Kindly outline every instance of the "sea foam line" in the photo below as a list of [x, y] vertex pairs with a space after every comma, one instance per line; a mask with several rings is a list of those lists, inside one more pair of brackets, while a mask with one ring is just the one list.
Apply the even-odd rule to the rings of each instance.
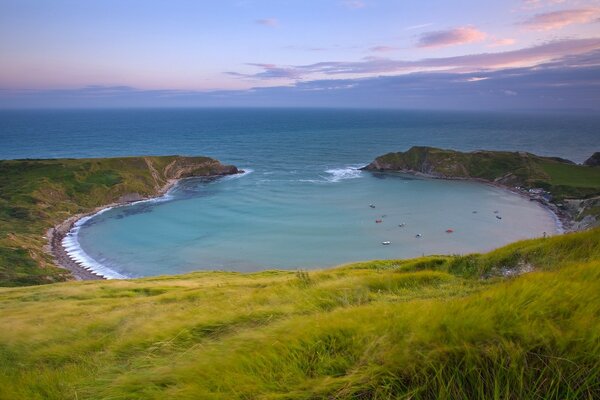
[[362, 175], [362, 171], [358, 167], [352, 166], [341, 168], [335, 168], [324, 171], [332, 176], [326, 177], [324, 178], [330, 182], [338, 182], [342, 180], [360, 178]]
[[83, 224], [93, 218], [115, 207], [107, 207], [92, 215], [83, 217], [74, 223], [70, 231], [66, 234], [61, 243], [67, 254], [71, 259], [85, 269], [95, 273], [108, 279], [126, 279], [128, 277], [109, 268], [97, 261], [89, 255], [82, 249], [78, 240], [78, 234]]
[[[69, 257], [83, 268], [106, 278], [107, 279], [126, 279], [130, 277], [115, 271], [96, 260], [84, 251], [79, 242], [78, 234], [82, 226], [89, 220], [114, 208], [114, 206], [110, 206], [102, 209], [94, 214], [82, 217], [74, 223], [72, 227], [60, 243]], [[158, 203], [171, 200], [175, 197], [171, 194], [178, 184], [178, 181], [162, 195], [148, 199], [141, 200], [118, 206], [123, 207], [131, 206], [142, 203]], [[246, 169], [243, 173], [239, 174], [223, 177], [220, 179], [231, 178], [240, 178], [255, 171], [251, 169]]]
[[241, 178], [250, 174], [254, 172], [254, 169], [247, 168], [242, 170], [243, 172], [241, 173], [229, 175], [224, 176], [219, 178], [219, 181], [225, 181], [237, 179]]

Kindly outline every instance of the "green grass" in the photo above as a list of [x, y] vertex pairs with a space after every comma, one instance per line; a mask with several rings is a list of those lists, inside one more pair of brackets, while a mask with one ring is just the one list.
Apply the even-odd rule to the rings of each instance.
[[[404, 399], [591, 399], [600, 397], [600, 229], [550, 238], [524, 241], [481, 255], [364, 262], [322, 271], [268, 271], [250, 274], [212, 272], [121, 281], [59, 283], [33, 287], [0, 289], [0, 362], [0, 399], [381, 399], [397, 398]], [[535, 272], [509, 278], [505, 272], [522, 270], [529, 265]]]
[[600, 195], [600, 168], [577, 165], [558, 158], [544, 157], [522, 152], [480, 151], [468, 153], [427, 147], [414, 147], [405, 152], [391, 153], [378, 157], [374, 163], [369, 166], [370, 169], [380, 169], [394, 171], [414, 171], [447, 177], [483, 179], [489, 181], [498, 181], [508, 186], [520, 186], [528, 188], [542, 188], [548, 191], [558, 200], [569, 198], [585, 198]]
[[549, 181], [554, 185], [566, 185], [587, 188], [597, 188], [600, 184], [600, 168], [590, 167], [583, 167], [575, 165], [548, 162], [540, 164], [549, 177]]
[[[204, 157], [163, 156], [159, 157], [136, 157], [93, 159], [13, 160], [0, 160], [0, 286], [17, 286], [48, 283], [70, 279], [70, 273], [53, 265], [52, 257], [43, 250], [46, 240], [43, 236], [48, 229], [74, 214], [90, 211], [96, 207], [115, 202], [122, 196], [133, 193], [143, 196], [155, 194], [170, 179], [182, 176], [202, 176], [221, 173], [226, 168], [214, 160]], [[150, 165], [155, 171], [154, 175]]]

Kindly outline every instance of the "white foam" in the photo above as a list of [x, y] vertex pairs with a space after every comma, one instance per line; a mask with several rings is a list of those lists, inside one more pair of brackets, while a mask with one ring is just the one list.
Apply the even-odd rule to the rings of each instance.
[[99, 211], [95, 214], [81, 218], [75, 223], [71, 229], [63, 239], [61, 243], [67, 254], [71, 259], [85, 269], [95, 273], [108, 279], [125, 279], [129, 277], [112, 270], [94, 259], [83, 250], [80, 245], [78, 239], [78, 233], [82, 225], [90, 219], [103, 213], [113, 208], [112, 206]]
[[[119, 273], [109, 268], [86, 253], [81, 247], [79, 243], [78, 236], [81, 226], [91, 219], [115, 207], [107, 207], [94, 214], [83, 217], [76, 221], [70, 231], [66, 234], [61, 243], [67, 254], [71, 259], [85, 269], [109, 279], [126, 279], [130, 277]], [[171, 193], [176, 188], [177, 183], [161, 196], [132, 202], [120, 207], [125, 207], [142, 203], [158, 203], [171, 200], [175, 197]], [[246, 169], [243, 173], [221, 177], [221, 180], [228, 178], [232, 179], [239, 178], [255, 171], [251, 169]]]
[[246, 168], [245, 170], [244, 168], [242, 173], [238, 173], [236, 174], [223, 176], [219, 178], [219, 181], [225, 181], [230, 180], [237, 179], [241, 178], [250, 174], [255, 171], [252, 169]]
[[362, 175], [362, 171], [355, 167], [350, 166], [350, 167], [331, 169], [324, 171], [332, 176], [324, 178], [330, 182], [338, 182], [342, 180], [360, 178]]

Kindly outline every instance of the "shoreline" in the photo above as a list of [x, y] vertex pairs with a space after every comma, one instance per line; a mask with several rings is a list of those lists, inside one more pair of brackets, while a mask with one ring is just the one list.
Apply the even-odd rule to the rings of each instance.
[[524, 190], [520, 190], [515, 187], [506, 185], [500, 183], [478, 178], [467, 178], [439, 176], [411, 170], [389, 171], [381, 171], [367, 170], [366, 166], [360, 169], [367, 172], [379, 174], [403, 174], [432, 179], [463, 181], [469, 181], [484, 184], [507, 191], [530, 201], [534, 201], [540, 204], [543, 209], [550, 213], [555, 221], [555, 226], [558, 234], [562, 234], [577, 231], [577, 229], [573, 229], [574, 224], [574, 220], [569, 214], [562, 210], [555, 204], [537, 195], [528, 192]]
[[[53, 256], [57, 265], [71, 272], [75, 280], [106, 280], [110, 278], [74, 259], [65, 247], [62, 240], [75, 228], [77, 223], [84, 218], [92, 216], [112, 208], [136, 204], [136, 203], [158, 199], [166, 195], [180, 181], [184, 179], [170, 179], [155, 195], [144, 197], [139, 196], [133, 199], [126, 199], [97, 207], [88, 212], [76, 214], [68, 218], [59, 224], [49, 229], [46, 234], [49, 244], [50, 252]], [[510, 192], [530, 201], [537, 201], [553, 218], [555, 222], [556, 234], [561, 234], [572, 231], [571, 227], [573, 222], [569, 215], [561, 210], [554, 204], [540, 197], [507, 185], [475, 178], [464, 178], [442, 177], [415, 171], [367, 171], [373, 173], [401, 173], [431, 179], [470, 181], [487, 185]], [[216, 175], [202, 178], [207, 179], [218, 179], [223, 175]], [[243, 174], [244, 170], [239, 172]]]
[[[161, 187], [155, 195], [145, 197], [139, 196], [132, 198], [125, 198], [128, 196], [121, 196], [125, 199], [101, 206], [99, 206], [88, 212], [75, 214], [53, 227], [48, 229], [46, 236], [49, 246], [49, 251], [58, 266], [67, 270], [71, 273], [76, 280], [105, 280], [110, 279], [89, 267], [84, 266], [82, 263], [72, 258], [63, 244], [63, 240], [72, 230], [75, 226], [77, 222], [84, 218], [93, 216], [99, 213], [112, 208], [130, 205], [140, 202], [158, 199], [166, 195], [181, 180], [190, 178], [183, 178], [181, 179], [169, 179], [166, 184]], [[221, 175], [214, 175], [216, 176], [200, 177], [206, 179], [215, 179], [223, 176]]]

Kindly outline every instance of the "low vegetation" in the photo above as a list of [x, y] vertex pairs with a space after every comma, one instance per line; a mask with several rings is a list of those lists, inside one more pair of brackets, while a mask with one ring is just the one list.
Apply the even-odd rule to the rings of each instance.
[[235, 167], [221, 165], [218, 161], [203, 157], [164, 156], [160, 157], [141, 157], [86, 159], [21, 160], [0, 160], [0, 286], [14, 286], [40, 284], [66, 280], [71, 277], [66, 270], [56, 267], [50, 255], [42, 249], [48, 243], [44, 235], [48, 229], [75, 214], [90, 211], [97, 207], [127, 198], [133, 199], [156, 194], [171, 179], [189, 176], [203, 176], [236, 172]]
[[549, 191], [557, 201], [569, 198], [581, 199], [600, 195], [600, 167], [577, 165], [570, 161], [553, 157], [543, 157], [524, 152], [482, 151], [467, 153], [450, 150], [446, 150], [429, 147], [413, 147], [406, 152], [390, 153], [377, 158], [367, 169], [378, 171], [396, 171], [419, 172], [441, 177], [462, 178], [473, 178], [502, 183], [509, 186], [519, 186], [527, 188], [540, 188]]
[[434, 256], [408, 260], [373, 261], [319, 271], [270, 271], [249, 274], [214, 272], [121, 281], [72, 282], [0, 290], [0, 399], [333, 399], [456, 399], [461, 398], [510, 399], [587, 399], [600, 398], [600, 229], [560, 236], [519, 242], [486, 254], [462, 256]]

